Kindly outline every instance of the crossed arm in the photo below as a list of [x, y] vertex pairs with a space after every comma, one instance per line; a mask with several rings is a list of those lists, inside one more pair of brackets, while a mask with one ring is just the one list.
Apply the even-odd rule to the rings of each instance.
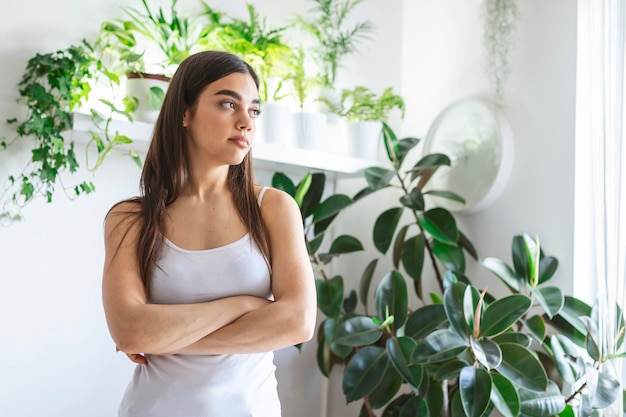
[[[136, 241], [139, 231], [139, 225], [131, 225], [115, 212], [110, 214], [105, 225], [105, 264], [103, 278], [103, 299], [107, 321], [111, 335], [118, 349], [128, 354], [131, 359], [142, 362], [137, 352], [160, 354], [182, 353], [203, 354], [249, 353], [274, 350], [309, 340], [313, 335], [316, 313], [316, 297], [313, 277], [303, 237], [302, 223], [298, 207], [289, 195], [273, 189], [266, 192], [261, 209], [269, 237], [272, 256], [272, 286], [274, 301], [252, 296], [235, 296], [204, 303], [168, 305], [148, 304], [146, 291], [140, 276], [136, 252]], [[129, 208], [119, 207], [120, 212]]]

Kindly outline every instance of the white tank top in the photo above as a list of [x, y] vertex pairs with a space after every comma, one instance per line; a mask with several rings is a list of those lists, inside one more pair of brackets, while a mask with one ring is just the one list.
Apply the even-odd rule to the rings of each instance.
[[[253, 354], [212, 355], [189, 355], [179, 354], [168, 356], [147, 355], [148, 365], [136, 365], [133, 377], [124, 394], [118, 413], [119, 417], [281, 417], [281, 411], [277, 390], [272, 352]], [[272, 299], [270, 275], [264, 257], [252, 238], [247, 234], [236, 241], [221, 247], [205, 250], [186, 250], [178, 247], [166, 239], [150, 284], [150, 302], [162, 304], [199, 303], [236, 295], [251, 295]], [[267, 187], [264, 187], [259, 196], [259, 204]]]

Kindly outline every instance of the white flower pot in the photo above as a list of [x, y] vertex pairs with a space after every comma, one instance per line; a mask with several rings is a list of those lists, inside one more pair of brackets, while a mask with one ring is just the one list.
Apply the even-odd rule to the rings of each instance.
[[149, 97], [150, 88], [155, 87], [161, 88], [165, 93], [169, 85], [169, 79], [163, 76], [148, 74], [128, 74], [126, 82], [126, 92], [127, 96], [131, 96], [137, 98], [138, 102], [138, 106], [132, 114], [134, 120], [150, 123], [155, 123], [159, 115], [160, 109], [156, 109], [151, 105]]
[[291, 115], [292, 111], [288, 106], [275, 103], [264, 103], [261, 108], [262, 110], [261, 116], [257, 120], [257, 125], [256, 140], [260, 142], [275, 144], [284, 146], [288, 132], [291, 131], [291, 126], [292, 120]]
[[354, 157], [374, 161], [378, 161], [378, 152], [380, 143], [382, 136], [382, 122], [374, 122], [369, 121], [365, 122], [347, 122], [347, 155]]
[[326, 116], [320, 113], [302, 112], [293, 113], [294, 126], [293, 145], [299, 148], [317, 150], [323, 150], [324, 146], [324, 136], [326, 128]]

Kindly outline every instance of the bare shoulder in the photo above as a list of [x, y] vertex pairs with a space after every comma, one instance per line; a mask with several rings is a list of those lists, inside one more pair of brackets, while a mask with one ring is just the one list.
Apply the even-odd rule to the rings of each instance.
[[301, 217], [299, 208], [293, 197], [284, 191], [275, 188], [269, 187], [265, 189], [261, 198], [261, 212], [264, 220], [269, 227], [273, 223], [278, 223], [292, 221], [295, 219], [301, 222]]
[[105, 229], [107, 233], [118, 232], [126, 233], [139, 228], [141, 224], [141, 216], [142, 210], [141, 205], [138, 201], [128, 200], [116, 204], [107, 212], [105, 219]]

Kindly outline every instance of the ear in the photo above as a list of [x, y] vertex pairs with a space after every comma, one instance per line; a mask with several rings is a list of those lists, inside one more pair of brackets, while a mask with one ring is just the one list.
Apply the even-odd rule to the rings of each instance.
[[188, 121], [190, 117], [189, 112], [190, 114], [189, 109], [186, 109], [183, 116], [182, 126], [185, 128], [187, 127]]

